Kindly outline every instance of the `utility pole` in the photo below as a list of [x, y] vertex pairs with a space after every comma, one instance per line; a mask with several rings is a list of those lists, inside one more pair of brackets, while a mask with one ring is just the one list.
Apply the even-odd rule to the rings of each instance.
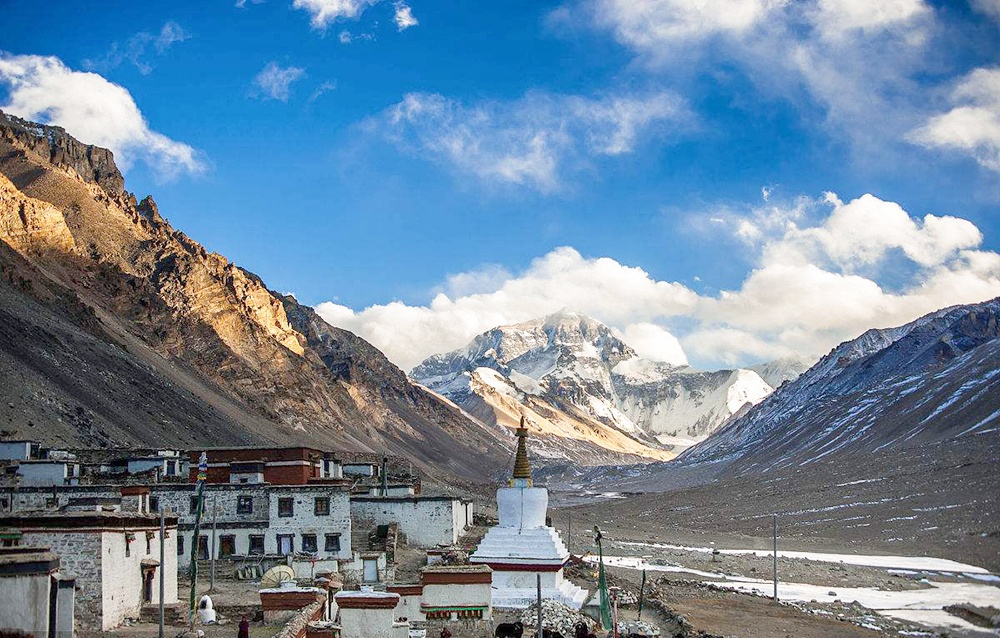
[[212, 530], [211, 550], [210, 573], [210, 591], [214, 591], [214, 587], [216, 567], [216, 550], [217, 528], [217, 516], [218, 512], [217, 501], [217, 493], [213, 497], [213, 507]]
[[159, 558], [160, 563], [159, 568], [159, 589], [158, 612], [159, 625], [158, 632], [158, 638], [164, 638], [164, 597], [165, 587], [164, 583], [165, 559], [165, 518], [164, 507], [162, 504], [158, 506], [159, 512], [160, 535]]
[[567, 548], [570, 554], [572, 554], [572, 514], [570, 511], [568, 514], [567, 545]]
[[777, 565], [777, 522], [776, 513], [773, 516], [773, 581], [774, 585], [773, 596], [774, 603], [777, 604], [778, 600], [778, 588]]
[[537, 600], [536, 636], [536, 638], [542, 638], [543, 634], [542, 617], [542, 598], [541, 573], [536, 574]]

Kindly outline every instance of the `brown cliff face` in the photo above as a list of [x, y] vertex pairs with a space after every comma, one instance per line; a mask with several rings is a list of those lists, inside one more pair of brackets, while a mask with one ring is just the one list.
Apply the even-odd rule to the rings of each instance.
[[[0, 368], [10, 400], [0, 404], [0, 434], [44, 439], [46, 431], [58, 432], [60, 442], [82, 444], [178, 444], [189, 441], [226, 445], [252, 439], [406, 454], [419, 463], [472, 477], [484, 477], [492, 458], [505, 458], [503, 437], [413, 384], [376, 349], [352, 334], [328, 326], [308, 308], [271, 293], [259, 278], [204, 248], [165, 221], [151, 197], [139, 202], [127, 191], [108, 151], [81, 144], [57, 128], [32, 124], [0, 114], [0, 238], [13, 252], [0, 262], [8, 276], [0, 282], [13, 307], [27, 314], [43, 289], [57, 290], [77, 314], [89, 308], [92, 326], [88, 329], [64, 305], [44, 307], [51, 320], [37, 326], [29, 316], [10, 317], [10, 323], [28, 333], [29, 354], [21, 351], [16, 332], [0, 333], [0, 347], [9, 365]], [[142, 408], [132, 424], [122, 423], [123, 406], [96, 408], [114, 402], [114, 373], [74, 349], [118, 350], [129, 363], [167, 378], [188, 399], [171, 398], [165, 409]], [[53, 401], [86, 422], [104, 422], [103, 435], [68, 426], [39, 400], [30, 383], [56, 396]], [[212, 416], [213, 428], [200, 427], [178, 410]], [[46, 369], [46, 353], [70, 377], [62, 378]], [[56, 336], [80, 329], [88, 333], [84, 342]], [[34, 369], [31, 383], [18, 378], [20, 366]], [[31, 341], [34, 334], [45, 335], [46, 346]], [[35, 283], [17, 286], [19, 279]]]

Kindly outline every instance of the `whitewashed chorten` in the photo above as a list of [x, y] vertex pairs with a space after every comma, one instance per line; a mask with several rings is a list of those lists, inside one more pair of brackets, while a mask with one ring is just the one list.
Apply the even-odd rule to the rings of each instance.
[[548, 502], [547, 489], [533, 486], [526, 447], [526, 430], [523, 416], [517, 432], [518, 444], [513, 473], [508, 487], [497, 489], [498, 524], [489, 530], [471, 557], [469, 562], [487, 564], [492, 568], [492, 588], [493, 606], [500, 608], [524, 608], [536, 601], [536, 577], [541, 574], [542, 598], [557, 601], [578, 610], [587, 598], [587, 591], [564, 579], [563, 567], [570, 554], [554, 528], [545, 525]]

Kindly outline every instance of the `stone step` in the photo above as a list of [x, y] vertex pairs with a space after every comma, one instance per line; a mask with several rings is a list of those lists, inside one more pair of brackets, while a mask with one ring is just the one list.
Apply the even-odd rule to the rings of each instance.
[[[187, 607], [182, 603], [169, 604], [164, 606], [164, 623], [168, 625], [185, 624], [187, 620]], [[158, 623], [159, 619], [159, 607], [157, 603], [143, 605], [140, 612], [140, 620], [147, 623]]]

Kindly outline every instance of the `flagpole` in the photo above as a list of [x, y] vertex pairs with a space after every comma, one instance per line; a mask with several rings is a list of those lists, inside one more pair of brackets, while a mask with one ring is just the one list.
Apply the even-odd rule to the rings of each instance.
[[204, 494], [203, 496], [205, 482], [207, 478], [207, 453], [202, 452], [199, 461], [196, 489], [197, 504], [195, 521], [191, 545], [191, 558], [189, 568], [190, 583], [189, 610], [189, 627], [192, 632], [194, 628], [196, 603], [195, 603], [198, 568], [197, 562], [199, 547], [200, 525], [203, 512]]

